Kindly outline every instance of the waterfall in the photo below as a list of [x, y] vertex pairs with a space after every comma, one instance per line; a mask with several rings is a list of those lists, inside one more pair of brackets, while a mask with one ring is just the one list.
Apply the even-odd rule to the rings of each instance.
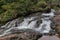
[[51, 29], [51, 26], [50, 28], [52, 21], [50, 19], [55, 16], [54, 15], [55, 10], [51, 9], [51, 12], [49, 13], [42, 13], [43, 18], [42, 16], [42, 23], [38, 26], [40, 27], [36, 29], [41, 33], [49, 33]]
[[[42, 15], [41, 21], [42, 19], [42, 23], [37, 27], [36, 26], [38, 19], [36, 18], [39, 18], [35, 16], [33, 17], [28, 17], [23, 19], [23, 22], [19, 23], [19, 26], [17, 23], [17, 27], [14, 26], [16, 21], [17, 21], [19, 20], [14, 20], [10, 22], [9, 22], [3, 26], [0, 27], [3, 28], [9, 28], [5, 30], [1, 33], [0, 31], [0, 36], [3, 36], [7, 34], [11, 33], [11, 30], [16, 29], [20, 30], [23, 29], [31, 29], [39, 32], [43, 34], [45, 33], [49, 33], [51, 29], [51, 26], [50, 28], [52, 21], [50, 19], [55, 16], [54, 15], [55, 10], [53, 9], [52, 8], [50, 13], [42, 13], [41, 17]], [[9, 26], [6, 26], [7, 25]]]
[[34, 28], [37, 21], [38, 20], [34, 20], [35, 18], [36, 17], [33, 17], [29, 18], [25, 18], [24, 21], [20, 24], [21, 25], [16, 28], [20, 29], [30, 29]]

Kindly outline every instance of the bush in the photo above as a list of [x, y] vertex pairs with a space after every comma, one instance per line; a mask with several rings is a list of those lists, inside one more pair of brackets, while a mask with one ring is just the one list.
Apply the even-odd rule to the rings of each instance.
[[[0, 21], [1, 23], [11, 20], [15, 18], [19, 15], [21, 17], [22, 16], [26, 16], [24, 15], [30, 14], [26, 12], [43, 12], [49, 10], [51, 6], [45, 1], [47, 0], [0, 0]], [[57, 8], [56, 7], [56, 9], [57, 9]]]

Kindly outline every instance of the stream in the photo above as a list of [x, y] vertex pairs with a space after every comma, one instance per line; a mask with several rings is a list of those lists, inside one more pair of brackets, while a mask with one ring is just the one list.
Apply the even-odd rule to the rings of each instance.
[[[37, 31], [40, 33], [44, 34], [45, 33], [49, 33], [51, 30], [51, 25], [52, 21], [50, 19], [54, 17], [54, 14], [55, 10], [53, 9], [51, 9], [51, 12], [47, 13], [42, 13], [41, 17], [42, 23], [40, 23], [38, 27], [36, 27], [37, 21], [38, 21], [36, 16], [32, 17], [30, 17], [24, 18], [22, 22], [18, 24], [16, 25], [18, 26], [13, 26], [15, 25], [14, 22], [19, 20], [14, 20], [5, 24], [6, 25], [1, 26], [0, 30], [1, 29], [4, 30], [0, 32], [0, 36], [4, 36], [12, 32], [11, 31], [11, 30], [16, 29], [21, 30], [22, 29], [26, 30], [24, 29], [29, 29]], [[12, 23], [13, 23], [13, 24], [12, 25]], [[11, 27], [12, 26], [14, 27]]]

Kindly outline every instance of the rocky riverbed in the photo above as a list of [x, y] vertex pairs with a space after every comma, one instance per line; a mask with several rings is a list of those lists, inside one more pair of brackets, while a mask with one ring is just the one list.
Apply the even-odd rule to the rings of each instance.
[[[60, 0], [0, 0], [0, 40], [60, 40]], [[51, 9], [54, 9], [56, 11], [51, 11]]]
[[[24, 18], [18, 18], [14, 20], [10, 21], [4, 25], [2, 26], [1, 26], [0, 30], [1, 28], [0, 35], [0, 40], [60, 40], [60, 11], [56, 11], [58, 12], [55, 12], [55, 16], [49, 20], [53, 21], [52, 22], [51, 27], [53, 31], [47, 34], [43, 34], [43, 36], [40, 32], [33, 30], [29, 29], [25, 30], [19, 30], [15, 28], [17, 27], [21, 24], [19, 23], [22, 23]], [[26, 21], [31, 20], [33, 21], [37, 19], [38, 19], [37, 23], [38, 25], [35, 25], [37, 29], [37, 26], [42, 23], [41, 17], [42, 18], [40, 13], [36, 13], [28, 16], [29, 18], [34, 16], [38, 18], [35, 18], [34, 20], [30, 19], [29, 19]], [[28, 22], [30, 23], [32, 21]], [[45, 15], [45, 14], [44, 13], [44, 15]], [[47, 15], [48, 15], [48, 14], [47, 13]], [[26, 16], [26, 18], [27, 18], [27, 17]], [[24, 25], [24, 24], [23, 23], [23, 25]], [[5, 30], [6, 30], [6, 31], [5, 32]]]
[[53, 17], [54, 27], [53, 29], [57, 32], [56, 33], [60, 35], [60, 10], [59, 10], [54, 14], [56, 14], [54, 18]]

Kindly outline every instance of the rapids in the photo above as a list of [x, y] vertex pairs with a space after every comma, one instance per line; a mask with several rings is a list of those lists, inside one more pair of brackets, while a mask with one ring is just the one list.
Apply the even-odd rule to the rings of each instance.
[[[42, 16], [41, 18], [42, 22], [42, 23], [38, 25], [40, 26], [36, 27], [37, 21], [38, 21], [36, 16], [32, 17], [30, 17], [24, 18], [22, 22], [18, 24], [19, 23], [15, 24], [16, 21], [19, 21], [17, 19], [10, 22], [9, 22], [3, 26], [2, 25], [0, 29], [4, 29], [4, 30], [0, 32], [0, 36], [3, 36], [7, 34], [11, 33], [11, 30], [16, 29], [20, 30], [23, 29], [31, 29], [39, 32], [43, 34], [45, 33], [49, 33], [51, 29], [51, 26], [50, 28], [52, 21], [50, 19], [54, 17], [54, 14], [55, 10], [53, 9], [51, 9], [51, 12], [47, 13], [42, 13], [41, 17]], [[18, 26], [13, 26], [16, 25]]]

